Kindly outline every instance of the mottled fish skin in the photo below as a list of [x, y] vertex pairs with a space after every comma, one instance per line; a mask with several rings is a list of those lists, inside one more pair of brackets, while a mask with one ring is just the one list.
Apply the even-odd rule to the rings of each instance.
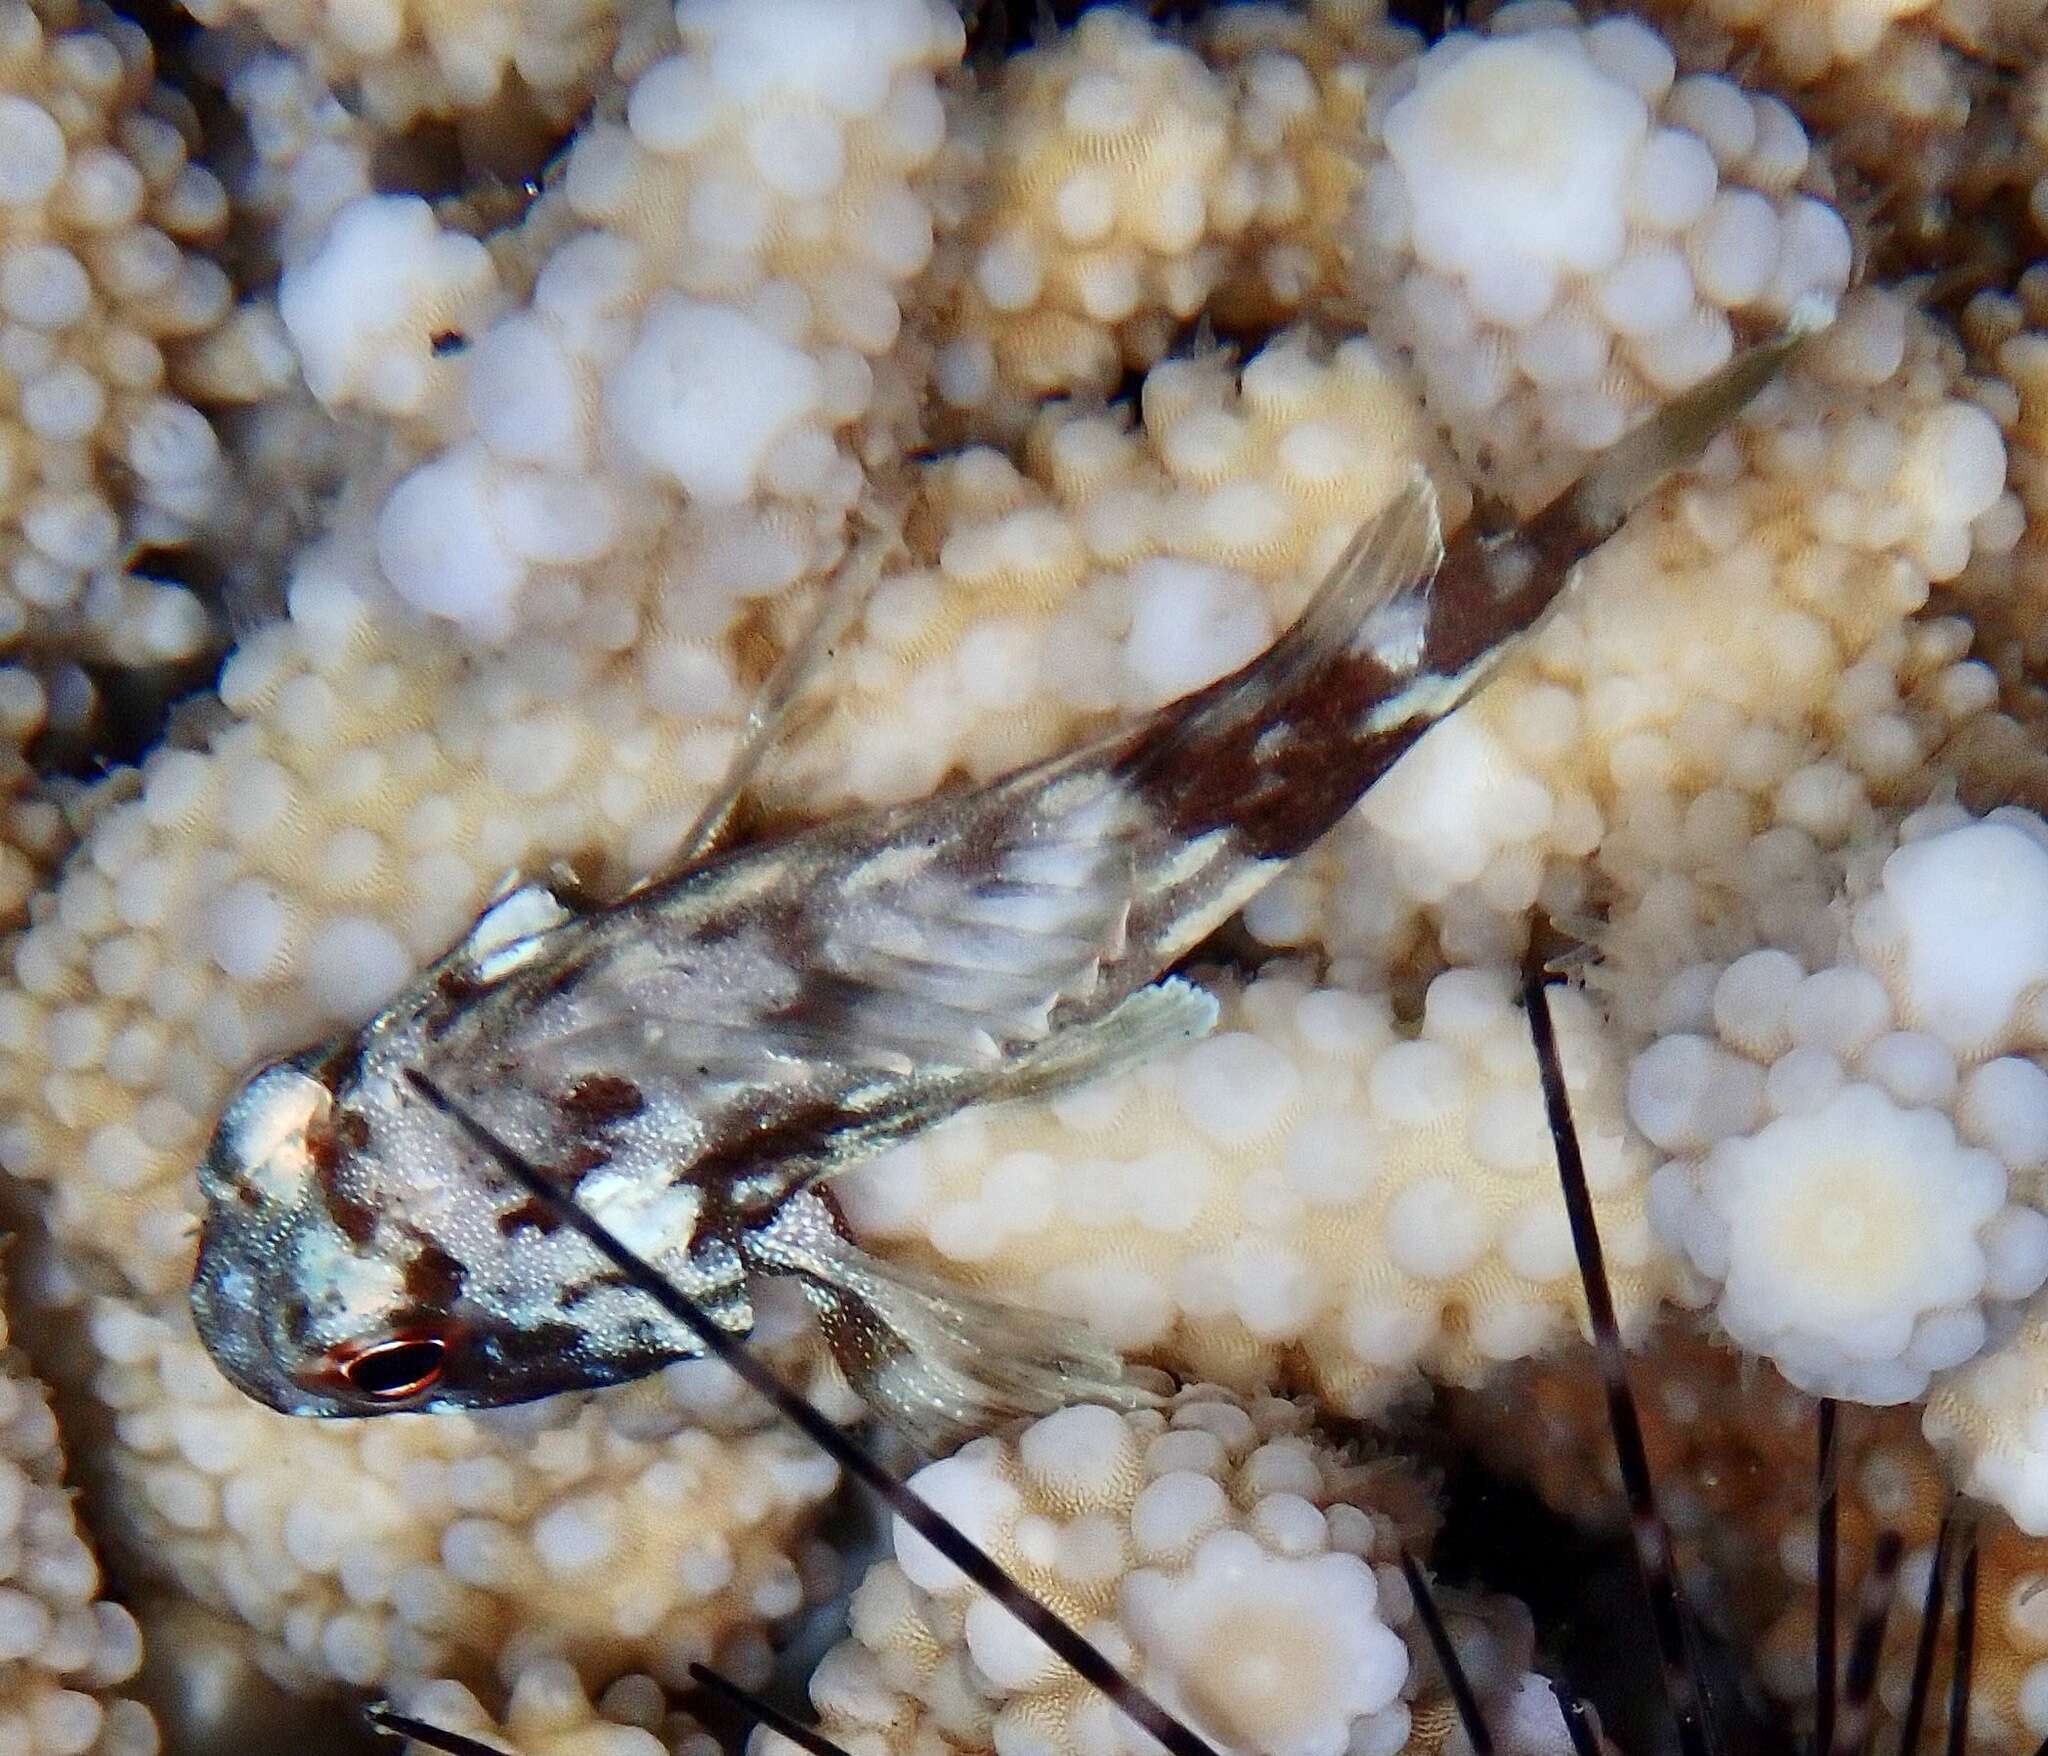
[[1118, 1390], [1119, 1363], [1068, 1325], [1006, 1310], [866, 1257], [844, 1238], [816, 1184], [973, 1103], [1070, 1086], [1207, 1027], [1214, 1007], [1190, 985], [1158, 978], [1334, 823], [1415, 740], [1471, 693], [1667, 468], [1692, 456], [1778, 370], [1790, 343], [1757, 348], [1621, 442], [1569, 493], [1520, 525], [1480, 513], [1444, 548], [1429, 486], [1419, 475], [1357, 537], [1299, 621], [1243, 670], [1090, 745], [983, 787], [843, 820], [691, 867], [605, 908], [578, 914], [538, 885], [505, 895], [460, 945], [357, 1034], [260, 1070], [228, 1107], [200, 1171], [207, 1208], [191, 1301], [201, 1336], [226, 1375], [250, 1395], [288, 1413], [335, 1416], [495, 1406], [632, 1378], [699, 1351], [693, 1341], [511, 1184], [403, 1076], [413, 1068], [539, 1166], [726, 1327], [752, 1327], [751, 1275], [794, 1275], [859, 1388], [928, 1443], [1005, 1413]]

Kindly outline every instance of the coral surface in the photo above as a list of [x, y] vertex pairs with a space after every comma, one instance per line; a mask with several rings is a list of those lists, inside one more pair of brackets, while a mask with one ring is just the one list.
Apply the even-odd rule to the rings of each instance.
[[[1805, 1712], [1813, 1701], [1817, 1523], [1816, 1403], [1772, 1371], [1671, 1324], [1631, 1361], [1650, 1455], [1696, 1599], [1720, 1606], [1755, 1649], [1757, 1676], [1775, 1695]], [[1882, 1713], [1896, 1721], [1909, 1699], [1923, 1610], [1944, 1516], [1956, 1510], [1940, 1458], [1919, 1433], [1916, 1410], [1841, 1408], [1837, 1433], [1839, 1602], [1853, 1604], [1881, 1532], [1896, 1530], [1906, 1542], [1899, 1595], [1881, 1655], [1877, 1696]], [[1619, 1528], [1625, 1503], [1596, 1383], [1581, 1361], [1566, 1358], [1518, 1366], [1483, 1393], [1461, 1398], [1455, 1419], [1502, 1469], [1530, 1481], [1550, 1504], [1592, 1527]], [[1951, 1526], [1946, 1606], [1952, 1610], [1957, 1552], [1969, 1533], [1980, 1569], [1971, 1735], [1988, 1747], [2017, 1748], [2048, 1734], [2048, 1633], [2038, 1603], [2046, 1579], [2040, 1543], [2002, 1513], [1980, 1508]], [[1945, 1679], [1954, 1628], [1945, 1620], [1934, 1652]], [[1946, 1727], [1946, 1689], [1929, 1702], [1928, 1727]]]
[[9, 1347], [0, 1357], [0, 1740], [23, 1756], [156, 1756], [158, 1730], [147, 1708], [124, 1694], [143, 1656], [136, 1619], [126, 1608], [100, 1597], [100, 1568], [64, 1481], [65, 1459], [50, 1398], [19, 1353]]
[[[1244, 1404], [1208, 1387], [1192, 1387], [1164, 1410], [1128, 1415], [1081, 1406], [1038, 1420], [1008, 1440], [984, 1439], [913, 1477], [913, 1484], [1160, 1700], [1220, 1747], [1293, 1756], [1434, 1751], [1443, 1745], [1444, 1689], [1398, 1558], [1425, 1543], [1432, 1522], [1426, 1493], [1396, 1460], [1360, 1461], [1313, 1439], [1309, 1406], [1265, 1397]], [[1032, 1750], [1060, 1756], [1119, 1747], [1114, 1711], [914, 1533], [897, 1526], [893, 1554], [870, 1569], [850, 1602], [851, 1637], [825, 1656], [810, 1683], [822, 1728], [854, 1756], [892, 1756], [932, 1745], [970, 1752]], [[1526, 1632], [1497, 1606], [1453, 1604], [1451, 1621], [1506, 1748], [1525, 1756], [1565, 1748], [1562, 1714], [1527, 1664]]]
[[[1531, 1048], [1508, 971], [1443, 973], [1429, 987], [1419, 1031], [1401, 1029], [1386, 1001], [1273, 972], [1231, 1001], [1215, 1035], [1076, 1095], [967, 1114], [853, 1172], [839, 1185], [846, 1212], [860, 1235], [918, 1248], [963, 1281], [1052, 1309], [1078, 1311], [1113, 1342], [1184, 1374], [1262, 1388], [1299, 1375], [1336, 1409], [1371, 1414], [1418, 1385], [1418, 1370], [1446, 1382], [1478, 1382], [1492, 1364], [1552, 1347], [1582, 1321], [1583, 1305]], [[1576, 997], [1559, 996], [1559, 1031], [1620, 1313], [1634, 1334], [1672, 1286], [1647, 1222], [1648, 1162], [1621, 1116], [1619, 1068], [1602, 1058], [1595, 1016]]]
[[227, 225], [227, 200], [218, 178], [191, 157], [199, 135], [188, 100], [154, 83], [151, 44], [140, 27], [100, 6], [10, 4], [0, 11], [0, 418], [0, 652], [31, 642], [62, 659], [141, 665], [191, 657], [208, 639], [207, 614], [193, 593], [130, 573], [137, 551], [181, 546], [205, 523], [225, 489], [222, 451], [208, 418], [188, 400], [180, 372], [229, 313], [234, 288], [211, 252]]

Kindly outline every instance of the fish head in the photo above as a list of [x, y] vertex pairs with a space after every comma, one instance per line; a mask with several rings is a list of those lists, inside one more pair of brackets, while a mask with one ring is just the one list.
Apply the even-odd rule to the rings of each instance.
[[431, 1406], [456, 1338], [450, 1312], [407, 1294], [409, 1252], [374, 1200], [371, 1167], [358, 1161], [368, 1133], [359, 1113], [342, 1102], [318, 1055], [301, 1055], [271, 1063], [252, 1075], [226, 1108], [201, 1163], [200, 1182], [207, 1204], [190, 1298], [197, 1331], [220, 1369], [246, 1394], [285, 1413], [322, 1415], [365, 1414]]
[[199, 1336], [223, 1374], [251, 1398], [287, 1414], [330, 1417], [485, 1409], [620, 1382], [699, 1351], [694, 1339], [616, 1277], [588, 1244], [507, 1179], [456, 1124], [425, 1101], [376, 1049], [313, 1052], [273, 1062], [250, 1077], [224, 1112], [199, 1170], [206, 1205], [190, 1302]]

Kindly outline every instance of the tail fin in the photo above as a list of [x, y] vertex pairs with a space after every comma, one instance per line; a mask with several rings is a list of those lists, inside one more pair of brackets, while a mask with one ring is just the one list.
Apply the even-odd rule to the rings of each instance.
[[1055, 1316], [982, 1298], [930, 1273], [873, 1257], [846, 1238], [817, 1196], [798, 1196], [748, 1243], [748, 1254], [766, 1271], [796, 1276], [842, 1368], [863, 1399], [929, 1454], [940, 1455], [1009, 1417], [1047, 1413], [1076, 1402], [1095, 1401], [1126, 1408], [1152, 1405], [1158, 1398], [1129, 1379], [1121, 1356], [1078, 1324]]
[[1375, 653], [1395, 668], [1421, 655], [1428, 615], [1428, 590], [1445, 556], [1436, 492], [1427, 473], [1417, 467], [1389, 503], [1361, 526], [1299, 616], [1253, 667], [1275, 695], [1283, 696], [1327, 666], [1333, 657]]
[[1359, 530], [1299, 617], [1264, 654], [1239, 671], [1154, 716], [1133, 735], [1119, 772], [1162, 814], [1176, 839], [1187, 842], [1224, 828], [1259, 861], [1291, 858], [1328, 828], [1414, 738], [1387, 739], [1373, 724], [1375, 716], [1415, 684], [1438, 681], [1418, 675], [1431, 627], [1431, 587], [1446, 557], [1433, 487], [1418, 469], [1389, 503]]
[[1781, 333], [1744, 351], [1696, 387], [1673, 398], [1601, 454], [1563, 498], [1587, 534], [1610, 535], [1667, 474], [1693, 460], [1779, 373], [1805, 340], [1832, 321], [1831, 308], [1803, 304], [1795, 308]]
[[1259, 659], [1148, 720], [1130, 735], [1117, 767], [1183, 842], [1224, 831], [1241, 861], [1246, 880], [1214, 889], [1220, 919], [1256, 882], [1263, 863], [1291, 858], [1321, 836], [1425, 731], [1465, 699], [1557, 599], [1577, 567], [1672, 470], [1696, 457], [1780, 371], [1819, 319], [1802, 314], [1783, 334], [1738, 356], [1601, 454], [1576, 486], [1518, 525], [1475, 516], [1447, 546], [1438, 531], [1433, 491], [1419, 472], [1356, 536], [1297, 622]]

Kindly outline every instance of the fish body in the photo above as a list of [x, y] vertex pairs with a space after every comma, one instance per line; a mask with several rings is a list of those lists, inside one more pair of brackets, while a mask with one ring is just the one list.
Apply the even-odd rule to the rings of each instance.
[[756, 1275], [794, 1276], [857, 1388], [928, 1444], [1009, 1413], [1128, 1391], [1117, 1359], [1064, 1321], [993, 1305], [938, 1279], [870, 1258], [845, 1237], [820, 1189], [833, 1175], [973, 1104], [1057, 1091], [1127, 1065], [1214, 1022], [1210, 997], [1166, 972], [1335, 822], [1414, 741], [1472, 692], [1667, 468], [1695, 452], [1776, 371], [1785, 344], [1754, 351], [1621, 442], [1575, 489], [1521, 524], [1477, 515], [1447, 548], [1421, 474], [1359, 533], [1294, 626], [1244, 669], [1086, 746], [984, 786], [848, 818], [692, 865], [603, 908], [580, 911], [540, 884], [511, 889], [450, 953], [357, 1033], [259, 1070], [227, 1108], [199, 1173], [207, 1206], [191, 1300], [200, 1335], [226, 1374], [251, 1396], [292, 1414], [351, 1415], [500, 1405], [628, 1379], [699, 1351], [696, 1342], [520, 1190], [407, 1081], [412, 1069], [546, 1173], [725, 1328], [750, 1329]]

